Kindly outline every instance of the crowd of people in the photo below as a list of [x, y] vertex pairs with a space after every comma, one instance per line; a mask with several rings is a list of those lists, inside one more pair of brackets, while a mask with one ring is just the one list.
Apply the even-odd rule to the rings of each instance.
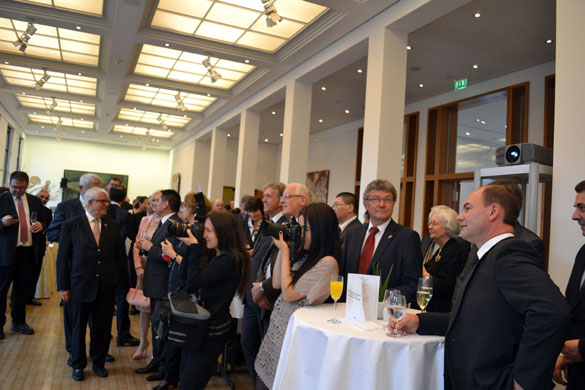
[[[264, 186], [262, 198], [244, 194], [237, 209], [218, 198], [212, 202], [201, 194], [188, 193], [183, 199], [172, 189], [157, 190], [149, 196], [140, 196], [130, 205], [120, 179], [112, 178], [103, 189], [102, 178], [89, 172], [80, 178], [79, 197], [59, 203], [53, 217], [46, 205], [49, 193], [27, 194], [28, 176], [25, 172], [12, 172], [7, 193], [0, 195], [0, 341], [4, 336], [7, 291], [11, 283], [12, 331], [29, 335], [35, 332], [26, 322], [26, 304], [37, 305], [34, 294], [46, 241], [59, 242], [57, 261], [57, 287], [62, 301], [66, 343], [73, 380], [83, 381], [87, 364], [86, 327], [90, 329], [89, 353], [96, 376], [108, 377], [105, 363], [116, 360], [109, 353], [114, 307], [116, 314], [117, 346], [137, 346], [133, 359], [151, 358], [146, 366], [134, 370], [139, 374], [149, 374], [147, 381], [161, 381], [154, 389], [203, 389], [215, 371], [219, 357], [235, 327], [229, 311], [234, 296], [239, 296], [244, 304], [240, 342], [255, 389], [272, 388], [288, 320], [299, 307], [322, 304], [329, 296], [330, 279], [339, 274], [377, 274], [415, 307], [418, 278], [432, 277], [434, 294], [425, 312], [387, 325], [392, 332], [445, 335], [445, 388], [550, 389], [553, 379], [573, 390], [585, 387], [585, 307], [585, 244], [579, 252], [564, 297], [545, 271], [543, 241], [517, 222], [524, 195], [516, 183], [500, 179], [469, 194], [460, 214], [445, 205], [432, 206], [428, 218], [428, 234], [421, 239], [418, 233], [392, 220], [397, 193], [391, 182], [379, 178], [366, 185], [362, 201], [368, 217], [363, 225], [358, 218], [359, 198], [351, 192], [338, 193], [332, 206], [314, 201], [312, 192], [305, 184], [272, 182]], [[191, 293], [211, 315], [201, 344], [181, 346], [169, 341], [169, 318], [174, 317], [168, 300], [171, 292]], [[585, 233], [585, 180], [574, 187], [577, 193], [573, 218]], [[126, 298], [131, 287], [140, 292], [149, 303], [130, 308]], [[129, 312], [140, 312], [139, 339], [131, 336]]]

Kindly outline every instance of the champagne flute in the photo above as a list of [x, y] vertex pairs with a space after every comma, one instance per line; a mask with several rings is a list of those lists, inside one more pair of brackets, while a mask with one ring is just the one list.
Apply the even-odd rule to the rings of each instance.
[[432, 297], [433, 293], [433, 284], [431, 276], [423, 276], [418, 279], [417, 296], [417, 302], [423, 313], [426, 313], [426, 308]]
[[[405, 316], [406, 312], [406, 300], [405, 296], [401, 295], [393, 295], [390, 299], [390, 305], [389, 309], [391, 318], [394, 322], [398, 323]], [[396, 328], [395, 327], [393, 333], [387, 332], [386, 335], [392, 337], [402, 337], [402, 335], [396, 332]]]
[[[388, 289], [386, 290], [385, 291], [383, 301], [384, 309], [388, 314], [388, 319], [390, 316], [390, 301], [392, 296], [395, 295], [400, 295], [401, 291], [397, 289]], [[388, 327], [384, 324], [381, 328], [385, 329]]]
[[30, 214], [31, 224], [33, 224], [37, 222], [37, 213], [36, 211], [32, 211]]
[[335, 275], [331, 277], [330, 284], [330, 290], [331, 296], [334, 301], [334, 318], [328, 320], [329, 323], [338, 324], [342, 322], [341, 320], [337, 319], [336, 312], [336, 304], [341, 296], [343, 289], [343, 276], [339, 275]]

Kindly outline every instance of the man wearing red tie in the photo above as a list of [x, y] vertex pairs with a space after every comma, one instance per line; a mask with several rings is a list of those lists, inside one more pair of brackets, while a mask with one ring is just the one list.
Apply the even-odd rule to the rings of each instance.
[[399, 289], [409, 302], [413, 302], [415, 299], [418, 280], [422, 271], [422, 256], [420, 246], [420, 237], [415, 231], [398, 224], [391, 219], [397, 196], [395, 188], [389, 181], [382, 179], [376, 179], [369, 183], [365, 190], [363, 203], [370, 217], [368, 224], [352, 229], [346, 235], [340, 272], [346, 279], [348, 273], [375, 274], [375, 269], [380, 269], [381, 283], [383, 284], [392, 267], [388, 288]]
[[0, 334], [0, 340], [4, 339], [5, 335], [3, 329], [6, 319], [5, 313], [7, 292], [11, 282], [13, 286], [13, 290], [11, 303], [12, 309], [12, 331], [29, 335], [35, 332], [26, 322], [26, 303], [28, 296], [31, 271], [39, 252], [38, 248], [41, 242], [39, 233], [46, 227], [41, 210], [41, 201], [36, 197], [26, 193], [30, 181], [26, 172], [16, 171], [10, 175], [9, 192], [0, 195]]
[[106, 214], [110, 201], [107, 193], [103, 188], [95, 187], [87, 190], [83, 197], [86, 209], [86, 213], [68, 220], [62, 226], [57, 259], [57, 288], [62, 299], [70, 304], [70, 312], [72, 347], [72, 356], [73, 380], [80, 381], [84, 379], [84, 369], [87, 364], [85, 342], [86, 328], [89, 316], [93, 317], [93, 326], [91, 332], [91, 342], [94, 347], [93, 370], [99, 377], [107, 377], [108, 373], [105, 367], [105, 360], [108, 351], [116, 286], [120, 274], [123, 270], [125, 258], [120, 242], [119, 224]]

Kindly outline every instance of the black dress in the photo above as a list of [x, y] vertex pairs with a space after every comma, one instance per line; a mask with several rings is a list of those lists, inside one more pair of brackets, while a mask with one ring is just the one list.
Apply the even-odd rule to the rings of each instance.
[[214, 371], [217, 366], [217, 360], [224, 347], [225, 342], [229, 334], [231, 323], [231, 317], [229, 309], [241, 276], [241, 268], [237, 266], [235, 256], [230, 252], [224, 252], [211, 259], [202, 270], [200, 266], [206, 258], [200, 245], [190, 245], [187, 282], [187, 291], [194, 293], [200, 292], [202, 304], [212, 315], [207, 337], [203, 347], [199, 352], [192, 352], [184, 349], [181, 356], [180, 388], [189, 390], [204, 389]]
[[466, 261], [463, 251], [455, 238], [450, 238], [445, 244], [425, 265], [426, 270], [431, 274], [433, 282], [433, 295], [431, 300], [426, 308], [428, 312], [449, 312], [451, 309], [451, 303], [457, 276], [461, 273]]

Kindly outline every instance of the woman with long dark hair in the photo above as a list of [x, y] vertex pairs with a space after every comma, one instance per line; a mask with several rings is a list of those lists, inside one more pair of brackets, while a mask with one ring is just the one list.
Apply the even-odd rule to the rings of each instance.
[[317, 305], [323, 303], [329, 295], [331, 277], [339, 273], [338, 260], [340, 256], [340, 239], [337, 218], [332, 208], [323, 203], [313, 203], [302, 209], [298, 221], [302, 229], [302, 240], [299, 250], [294, 254], [292, 268], [289, 248], [281, 233], [279, 240], [274, 239], [274, 243], [280, 250], [276, 261], [272, 280], [274, 287], [282, 290], [281, 294], [276, 301], [270, 320], [268, 331], [262, 342], [255, 364], [259, 379], [256, 384], [257, 388], [271, 388], [273, 383], [285, 333], [290, 317], [295, 310], [306, 305]]
[[246, 244], [241, 225], [235, 216], [227, 212], [214, 212], [209, 215], [205, 222], [204, 234], [205, 248], [197, 240], [188, 229], [188, 237], [180, 239], [190, 246], [187, 274], [187, 291], [191, 293], [199, 293], [201, 303], [211, 314], [211, 319], [204, 344], [201, 350], [194, 352], [184, 349], [181, 356], [180, 383], [180, 388], [189, 390], [204, 389], [217, 365], [217, 359], [222, 351], [231, 326], [230, 305], [235, 294], [243, 297], [250, 278], [250, 258], [246, 249]]

